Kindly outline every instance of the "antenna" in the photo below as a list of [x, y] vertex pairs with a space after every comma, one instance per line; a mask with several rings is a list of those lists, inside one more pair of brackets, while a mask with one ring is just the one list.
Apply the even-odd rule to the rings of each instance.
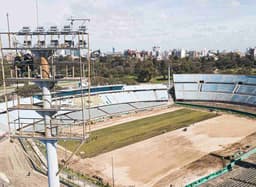
[[10, 33], [10, 29], [9, 20], [9, 14], [7, 13], [6, 15], [7, 19], [8, 33], [8, 37], [9, 47], [11, 47]]
[[39, 18], [38, 9], [38, 0], [36, 0], [36, 24], [38, 28], [39, 24], [39, 19], [38, 16]]

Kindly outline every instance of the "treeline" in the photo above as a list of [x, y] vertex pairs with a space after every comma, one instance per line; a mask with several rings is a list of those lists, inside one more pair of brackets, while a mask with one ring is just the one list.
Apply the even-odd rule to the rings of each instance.
[[[139, 82], [148, 82], [156, 79], [160, 81], [166, 81], [168, 74], [168, 66], [170, 66], [171, 74], [176, 73], [216, 73], [235, 74], [239, 74], [256, 75], [256, 61], [252, 58], [248, 56], [241, 57], [235, 53], [229, 53], [224, 55], [218, 55], [217, 60], [211, 57], [207, 57], [195, 59], [186, 58], [182, 59], [175, 57], [170, 57], [169, 59], [157, 61], [156, 59], [152, 58], [147, 58], [142, 61], [134, 57], [126, 56], [107, 56], [103, 57], [95, 58], [91, 61], [91, 75], [93, 85], [116, 84], [135, 84]], [[65, 75], [66, 69], [65, 61], [71, 61], [71, 58], [61, 59], [55, 59], [59, 64], [57, 69], [59, 73]], [[81, 70], [79, 67], [79, 62], [75, 61], [76, 67], [75, 76], [79, 76]], [[10, 66], [6, 67], [6, 77], [8, 77], [10, 73]], [[85, 65], [85, 75], [88, 69]], [[1, 75], [0, 80], [0, 85], [2, 84]], [[86, 61], [86, 58], [81, 60]], [[71, 71], [70, 67], [68, 71]]]
[[92, 62], [92, 76], [102, 77], [108, 80], [121, 80], [125, 81], [132, 80], [139, 82], [148, 82], [154, 77], [160, 77], [164, 80], [167, 79], [168, 73], [168, 66], [170, 66], [171, 74], [176, 73], [216, 73], [235, 74], [239, 74], [256, 75], [256, 61], [250, 57], [247, 56], [243, 57], [233, 53], [231, 53], [224, 55], [219, 55], [217, 60], [211, 57], [206, 57], [198, 59], [192, 59], [188, 58], [180, 59], [176, 57], [165, 60], [158, 61], [153, 58], [149, 58], [143, 61], [141, 61], [135, 58], [127, 57], [102, 57]]

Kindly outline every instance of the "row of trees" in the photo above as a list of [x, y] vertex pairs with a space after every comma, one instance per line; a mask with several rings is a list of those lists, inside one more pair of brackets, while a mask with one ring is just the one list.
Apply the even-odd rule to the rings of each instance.
[[[152, 57], [142, 61], [133, 57], [117, 56], [118, 57], [108, 56], [102, 57], [92, 60], [91, 67], [92, 82], [94, 85], [101, 84], [114, 84], [119, 83], [134, 84], [137, 82], [149, 82], [153, 78], [158, 77], [162, 77], [163, 80], [167, 79], [168, 71], [168, 66], [172, 67], [171, 68], [171, 73], [219, 73], [242, 74], [256, 74], [256, 61], [249, 57], [241, 57], [236, 54], [231, 53], [224, 55], [219, 55], [217, 60], [212, 59], [207, 57], [198, 59], [191, 59], [187, 58], [181, 59], [171, 57], [166, 60], [158, 61]], [[58, 70], [60, 74], [63, 73], [64, 75], [66, 70], [65, 60], [58, 62]], [[6, 66], [7, 70], [6, 72], [7, 78], [10, 71], [10, 66]], [[77, 66], [75, 73], [77, 77], [80, 73], [77, 70]], [[1, 77], [0, 78], [0, 85], [2, 84]], [[87, 61], [84, 58], [83, 61]], [[86, 72], [87, 67], [85, 67]], [[78, 61], [77, 64], [79, 66]], [[69, 67], [69, 71], [71, 70]]]
[[174, 58], [170, 58], [166, 60], [158, 61], [155, 59], [147, 59], [143, 61], [134, 58], [128, 57], [103, 57], [99, 59], [92, 62], [94, 67], [93, 70], [93, 74], [99, 76], [106, 78], [120, 78], [129, 76], [134, 78], [137, 82], [148, 82], [154, 77], [158, 76], [162, 76], [162, 79], [167, 79], [168, 71], [168, 66], [171, 66], [171, 73], [220, 73], [243, 74], [256, 74], [256, 61], [249, 57], [241, 57], [238, 55], [231, 53], [224, 55], [220, 55], [217, 60], [208, 57], [197, 59], [192, 59], [186, 58], [182, 59]]

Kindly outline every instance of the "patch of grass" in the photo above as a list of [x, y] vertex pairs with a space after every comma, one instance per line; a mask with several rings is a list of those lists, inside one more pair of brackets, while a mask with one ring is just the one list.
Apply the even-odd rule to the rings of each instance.
[[[157, 77], [153, 77], [150, 81], [150, 83], [154, 83], [163, 84], [168, 83], [168, 77], [165, 78], [167, 79], [163, 79], [163, 76], [155, 76]], [[172, 81], [172, 76], [171, 79]]]
[[249, 68], [243, 67], [239, 67], [237, 68], [232, 68], [228, 69], [220, 70], [217, 72], [224, 74], [235, 74], [240, 75], [238, 74], [242, 75], [240, 74], [244, 75], [242, 74], [251, 75], [255, 75], [256, 73], [256, 68]]
[[[170, 131], [180, 128], [189, 126], [190, 124], [214, 117], [217, 115], [209, 112], [186, 109], [180, 109], [180, 110], [142, 119], [114, 126], [106, 128], [91, 132], [90, 137], [86, 143], [81, 147], [80, 151], [82, 151], [85, 153], [84, 157], [91, 157], [123, 147], [127, 145], [147, 139]], [[65, 141], [67, 142], [60, 141], [59, 144], [64, 147], [70, 150], [74, 150], [78, 143], [79, 142], [73, 141]]]
[[[104, 183], [103, 179], [99, 178], [97, 179], [90, 176], [86, 174], [79, 173], [78, 171], [75, 171], [69, 168], [64, 168], [63, 171], [67, 176], [68, 174], [68, 178], [75, 180], [77, 179], [75, 178], [86, 181], [87, 183], [96, 184], [92, 186], [94, 186], [103, 187], [109, 187], [111, 186], [107, 183]], [[59, 167], [62, 167], [61, 163], [60, 165], [59, 163]]]

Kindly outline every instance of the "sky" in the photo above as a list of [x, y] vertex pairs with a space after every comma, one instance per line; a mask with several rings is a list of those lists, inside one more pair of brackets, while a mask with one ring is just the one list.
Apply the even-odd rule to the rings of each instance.
[[[244, 51], [248, 47], [252, 47], [256, 46], [256, 14], [255, 10], [256, 4], [256, 0], [37, 0], [39, 9], [39, 25], [47, 27], [51, 25], [56, 25], [60, 27], [69, 23], [67, 19], [71, 17], [78, 18], [90, 18], [91, 21], [87, 24], [91, 39], [90, 43], [93, 50], [100, 49], [103, 51], [111, 51], [113, 46], [118, 52], [126, 49], [151, 50], [153, 46], [160, 46], [161, 50], [166, 50], [176, 48], [183, 48], [193, 50], [209, 49], [232, 50], [240, 49]], [[11, 30], [18, 31], [24, 26], [36, 27], [36, 0], [1, 0], [0, 13], [0, 31], [7, 31], [6, 13], [8, 12], [10, 21]]]

